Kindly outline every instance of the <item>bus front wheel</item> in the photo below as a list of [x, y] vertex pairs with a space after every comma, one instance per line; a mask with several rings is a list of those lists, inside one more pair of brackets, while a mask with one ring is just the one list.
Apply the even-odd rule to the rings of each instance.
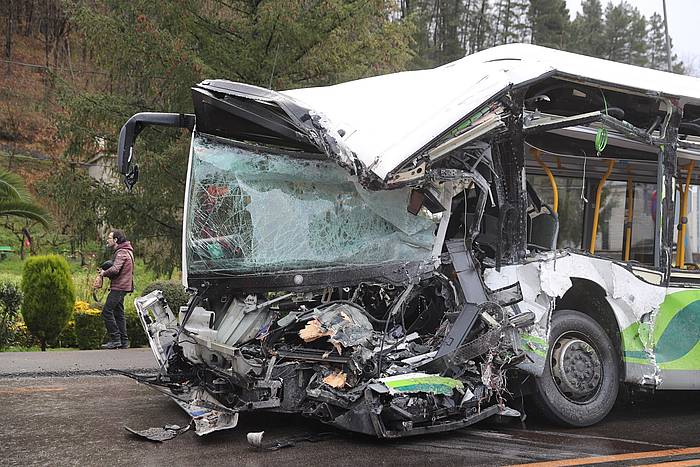
[[559, 310], [552, 316], [549, 345], [544, 372], [535, 382], [534, 402], [543, 414], [552, 421], [561, 425], [577, 427], [589, 426], [602, 420], [612, 408], [617, 398], [619, 370], [617, 356], [609, 337], [600, 325], [586, 314], [571, 310]]

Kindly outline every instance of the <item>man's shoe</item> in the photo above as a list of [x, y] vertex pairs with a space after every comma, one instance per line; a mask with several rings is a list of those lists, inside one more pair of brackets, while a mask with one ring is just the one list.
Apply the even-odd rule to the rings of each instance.
[[116, 349], [120, 348], [122, 344], [120, 340], [116, 340], [118, 341], [110, 341], [106, 343], [101, 346], [102, 349]]
[[129, 347], [129, 340], [125, 340], [120, 342], [120, 349], [128, 349]]

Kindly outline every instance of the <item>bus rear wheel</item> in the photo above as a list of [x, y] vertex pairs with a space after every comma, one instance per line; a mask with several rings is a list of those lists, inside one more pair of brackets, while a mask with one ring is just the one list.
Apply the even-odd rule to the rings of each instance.
[[547, 360], [543, 374], [535, 380], [534, 402], [540, 410], [549, 420], [564, 426], [580, 427], [592, 425], [603, 419], [610, 411], [615, 403], [619, 386], [619, 371], [617, 355], [607, 334], [597, 322], [587, 315], [574, 310], [558, 310], [552, 318]]

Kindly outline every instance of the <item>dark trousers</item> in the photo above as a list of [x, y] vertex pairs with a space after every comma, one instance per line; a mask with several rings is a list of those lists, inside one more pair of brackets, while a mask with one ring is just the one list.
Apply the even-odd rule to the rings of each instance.
[[110, 340], [124, 342], [128, 340], [126, 325], [126, 321], [123, 302], [127, 291], [110, 290], [102, 310], [102, 314], [105, 324], [107, 330], [110, 335]]

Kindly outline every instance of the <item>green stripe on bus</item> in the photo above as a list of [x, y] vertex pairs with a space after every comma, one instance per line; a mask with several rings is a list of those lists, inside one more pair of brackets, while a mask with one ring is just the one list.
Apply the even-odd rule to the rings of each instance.
[[526, 347], [527, 345], [527, 350], [541, 357], [545, 358], [547, 353], [548, 347], [547, 342], [542, 338], [525, 333], [521, 333], [521, 339]]
[[[665, 333], [668, 326], [678, 313], [694, 302], [700, 301], [700, 290], [687, 290], [685, 291], [680, 291], [668, 294], [665, 298], [656, 317], [654, 327], [654, 342], [658, 342], [661, 336]], [[696, 321], [694, 325], [700, 326], [700, 321]], [[700, 327], [696, 327], [695, 327], [696, 332]], [[696, 339], [699, 337], [696, 333]]]
[[626, 358], [639, 359], [644, 359], [648, 360], [648, 355], [646, 352], [642, 351], [624, 351], [624, 357]]
[[653, 327], [648, 323], [634, 323], [621, 332], [625, 361], [632, 363], [641, 363], [649, 360], [649, 355], [645, 352], [647, 347], [653, 349], [655, 359], [660, 368], [665, 369], [690, 370], [700, 370], [700, 290], [688, 290], [668, 294], [657, 313]]
[[662, 370], [700, 370], [700, 342], [698, 342], [691, 350], [678, 359], [672, 360], [659, 361], [657, 356], [657, 362]]
[[421, 392], [446, 395], [452, 395], [453, 390], [463, 391], [464, 387], [462, 382], [455, 379], [433, 375], [414, 375], [409, 377], [388, 381], [382, 381], [386, 386], [398, 392], [406, 393]]

